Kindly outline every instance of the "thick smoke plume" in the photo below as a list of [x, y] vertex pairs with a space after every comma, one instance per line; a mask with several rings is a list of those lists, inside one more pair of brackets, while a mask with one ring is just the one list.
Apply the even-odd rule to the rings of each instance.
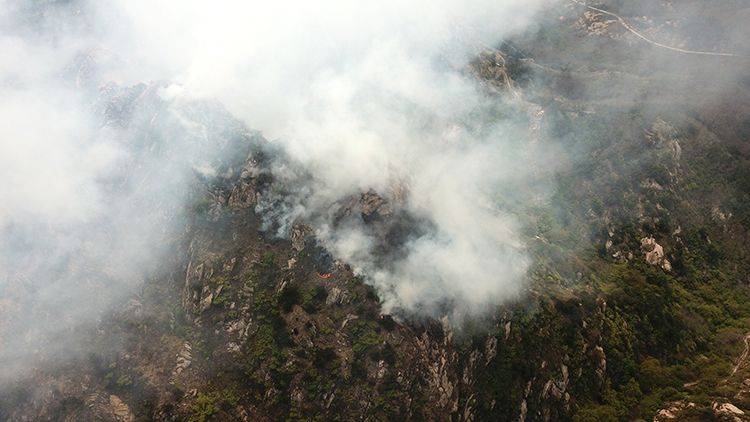
[[[129, 17], [132, 45], [144, 67], [169, 74], [175, 95], [218, 99], [235, 115], [279, 144], [287, 157], [273, 170], [286, 195], [283, 213], [274, 197], [260, 209], [281, 220], [280, 235], [287, 235], [295, 221], [308, 221], [335, 256], [357, 268], [380, 291], [386, 310], [400, 308], [422, 314], [435, 314], [446, 306], [460, 313], [472, 313], [517, 293], [527, 264], [514, 218], [498, 208], [496, 200], [503, 189], [528, 175], [524, 146], [529, 135], [515, 129], [515, 120], [497, 108], [501, 98], [487, 98], [468, 74], [467, 64], [479, 51], [526, 25], [535, 11], [535, 1], [430, 1], [359, 3], [341, 1], [260, 3], [231, 2], [218, 8], [199, 2], [168, 3], [157, 9], [148, 2], [123, 2], [121, 12]], [[359, 223], [333, 224], [333, 215], [343, 199], [372, 190], [428, 227], [420, 233], [404, 238], [400, 255], [386, 261], [375, 256], [376, 239]]]
[[12, 379], [32, 365], [58, 362], [80, 351], [80, 329], [92, 328], [109, 308], [137, 290], [146, 278], [159, 275], [160, 266], [174, 258], [176, 236], [185, 224], [182, 213], [195, 188], [197, 176], [235, 154], [226, 150], [238, 142], [226, 136], [244, 137], [241, 125], [214, 104], [167, 101], [166, 85], [158, 83], [118, 85], [119, 74], [108, 72], [124, 65], [112, 52], [113, 45], [100, 44], [90, 10], [76, 4], [39, 4], [12, 3], [2, 5], [0, 45], [7, 54], [0, 61], [0, 163], [0, 307], [0, 362], [3, 366], [0, 384]]
[[[528, 176], [528, 122], [511, 98], [489, 97], [475, 84], [466, 65], [478, 52], [529, 24], [537, 2], [519, 1], [253, 2], [151, 1], [108, 2], [0, 2], [0, 114], [0, 236], [0, 360], [10, 378], [28, 352], [53, 355], [75, 349], [75, 339], [66, 336], [70, 328], [96, 322], [111, 303], [134, 291], [157, 267], [183, 222], [180, 216], [198, 174], [212, 174], [231, 148], [221, 133], [243, 133], [243, 127], [262, 130], [281, 152], [272, 169], [282, 199], [269, 192], [259, 206], [281, 236], [288, 236], [293, 225], [301, 221], [311, 224], [321, 242], [338, 258], [354, 266], [380, 293], [386, 311], [399, 309], [425, 316], [447, 311], [472, 314], [518, 293], [527, 263], [514, 217], [499, 206], [497, 200]], [[409, 216], [395, 254], [384, 255], [373, 232], [355, 219], [336, 223], [335, 214], [347, 198], [374, 191], [399, 215]], [[206, 99], [222, 106], [196, 106]], [[225, 107], [241, 124], [220, 110]]]

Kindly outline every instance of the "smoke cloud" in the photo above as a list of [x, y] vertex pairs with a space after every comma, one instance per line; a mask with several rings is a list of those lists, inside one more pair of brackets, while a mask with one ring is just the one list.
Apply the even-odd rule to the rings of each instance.
[[[143, 67], [168, 74], [182, 96], [217, 99], [250, 127], [259, 129], [281, 147], [286, 157], [273, 168], [278, 183], [284, 186], [284, 213], [277, 198], [269, 198], [262, 208], [281, 220], [279, 234], [286, 237], [295, 221], [310, 222], [320, 240], [339, 258], [355, 267], [380, 293], [386, 312], [397, 308], [432, 316], [445, 307], [471, 314], [518, 293], [527, 264], [514, 217], [497, 206], [497, 196], [510, 185], [528, 176], [528, 158], [522, 155], [529, 136], [518, 129], [517, 120], [497, 107], [502, 98], [488, 98], [467, 73], [467, 64], [483, 48], [528, 25], [540, 1], [463, 1], [354, 3], [345, 1], [257, 3], [230, 2], [218, 7], [200, 2], [167, 2], [156, 8], [149, 2], [122, 2], [119, 12], [128, 17], [129, 41]], [[429, 229], [405, 240], [401, 255], [385, 262], [375, 256], [376, 239], [361, 223], [333, 224], [333, 215], [343, 199], [367, 191], [375, 191], [392, 205], [422, 221]]]
[[90, 11], [75, 3], [30, 5], [23, 3], [2, 4], [0, 45], [7, 54], [0, 61], [0, 176], [3, 180], [0, 197], [0, 361], [3, 366], [0, 383], [11, 380], [30, 366], [57, 362], [81, 351], [80, 329], [93, 327], [110, 307], [135, 291], [147, 277], [155, 276], [163, 259], [173, 259], [178, 230], [184, 230], [183, 208], [197, 188], [197, 176], [207, 168], [220, 169], [220, 164], [235, 153], [235, 145], [246, 143], [247, 132], [219, 106], [203, 103], [166, 100], [169, 95], [163, 83], [119, 85], [111, 81], [121, 78], [115, 71], [125, 63], [113, 53], [112, 45], [102, 45], [90, 20]]
[[[400, 310], [421, 316], [442, 313], [475, 314], [518, 293], [529, 261], [519, 240], [517, 219], [499, 203], [528, 180], [534, 155], [527, 110], [511, 97], [489, 96], [473, 80], [466, 66], [480, 50], [529, 25], [541, 1], [429, 1], [358, 3], [343, 1], [226, 2], [182, 1], [151, 2], [138, 0], [101, 3], [83, 1], [35, 3], [10, 1], [0, 4], [0, 114], [0, 177], [4, 182], [0, 194], [0, 358], [11, 378], [27, 354], [63, 355], [76, 347], [74, 339], [65, 337], [70, 328], [96, 322], [111, 304], [133, 290], [154, 271], [183, 222], [181, 213], [199, 174], [216, 172], [222, 159], [236, 152], [231, 136], [250, 137], [247, 128], [258, 129], [281, 151], [272, 168], [279, 191], [266, 194], [258, 208], [281, 237], [300, 221], [312, 225], [318, 238], [337, 258], [352, 265], [379, 292], [386, 312]], [[403, 227], [396, 253], [383, 254], [381, 240], [361, 218], [336, 219], [336, 213], [350, 197], [375, 191], [396, 215], [407, 216], [413, 227]]]
[[[0, 360], [5, 378], [13, 377], [32, 353], [53, 360], [77, 349], [70, 328], [95, 324], [109, 307], [158, 271], [158, 264], [176, 249], [176, 233], [186, 225], [182, 212], [203, 178], [221, 174], [226, 159], [242, 160], [256, 129], [270, 140], [273, 187], [264, 193], [257, 207], [272, 234], [290, 238], [300, 223], [311, 226], [318, 240], [338, 259], [350, 265], [379, 293], [384, 311], [411, 316], [476, 316], [522, 292], [531, 259], [522, 240], [523, 206], [543, 201], [556, 160], [570, 166], [587, 149], [574, 141], [588, 136], [586, 127], [569, 128], [564, 154], [540, 132], [543, 110], [509, 89], [500, 93], [479, 85], [470, 65], [483, 51], [522, 31], [533, 39], [535, 25], [570, 26], [565, 20], [574, 15], [580, 32], [578, 54], [587, 57], [603, 52], [629, 72], [612, 71], [559, 52], [555, 43], [535, 42], [529, 60], [516, 50], [520, 63], [529, 63], [527, 78], [555, 86], [568, 99], [553, 99], [559, 104], [585, 99], [598, 107], [645, 107], [654, 120], [694, 106], [708, 108], [746, 84], [747, 37], [739, 14], [725, 28], [711, 24], [728, 13], [719, 7], [713, 19], [697, 1], [662, 16], [655, 12], [648, 37], [694, 50], [734, 53], [730, 56], [692, 55], [649, 44], [608, 14], [581, 16], [584, 4], [561, 6], [539, 20], [538, 11], [549, 2], [512, 0], [347, 2], [342, 0], [261, 2], [184, 0], [72, 1], [53, 2], [0, 1], [0, 146]], [[636, 2], [616, 9], [638, 27], [643, 4]], [[603, 26], [622, 25], [599, 37], [595, 32]], [[743, 97], [737, 96], [730, 107], [747, 107]]]

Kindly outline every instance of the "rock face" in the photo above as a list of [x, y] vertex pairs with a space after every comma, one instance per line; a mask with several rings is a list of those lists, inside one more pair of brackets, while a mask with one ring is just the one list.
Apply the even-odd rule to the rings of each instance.
[[291, 243], [293, 248], [298, 251], [302, 251], [309, 242], [314, 242], [314, 233], [313, 229], [309, 226], [301, 223], [298, 223], [293, 227], [291, 235]]
[[[620, 36], [622, 31], [617, 25], [617, 21], [612, 17], [593, 10], [586, 10], [578, 20], [577, 25], [579, 29], [589, 36], [606, 36], [616, 38]], [[612, 30], [616, 28], [618, 30]]]
[[601, 346], [595, 346], [593, 354], [595, 358], [596, 366], [596, 371], [595, 369], [597, 375], [600, 380], [604, 380], [606, 372], [606, 368], [607, 364], [605, 352]]
[[662, 246], [657, 243], [654, 238], [650, 237], [641, 239], [641, 249], [644, 254], [646, 262], [652, 265], [661, 267], [666, 271], [671, 271], [672, 268], [670, 263], [665, 256], [665, 254]]
[[745, 412], [738, 408], [734, 405], [730, 403], [721, 403], [715, 402], [712, 404], [712, 408], [716, 417], [720, 420], [733, 421], [739, 422], [748, 420], [749, 419], [745, 416]]
[[134, 419], [134, 417], [128, 406], [118, 397], [114, 395], [109, 395], [109, 402], [111, 411], [115, 418], [119, 422], [132, 422]]
[[192, 362], [192, 348], [189, 343], [185, 343], [184, 346], [177, 356], [174, 370], [174, 374], [178, 375], [188, 368]]
[[114, 422], [133, 422], [135, 418], [128, 405], [123, 402], [117, 395], [107, 395], [99, 393], [90, 394], [86, 399], [87, 406], [98, 420], [102, 420]]
[[646, 137], [651, 144], [656, 147], [666, 151], [671, 159], [678, 163], [682, 153], [682, 149], [679, 143], [678, 131], [672, 126], [664, 120], [659, 118], [655, 120], [650, 129], [651, 130], [646, 131]]
[[692, 409], [696, 407], [695, 403], [682, 401], [667, 403], [666, 407], [657, 411], [654, 417], [654, 422], [663, 422], [680, 420], [682, 413], [687, 410]]

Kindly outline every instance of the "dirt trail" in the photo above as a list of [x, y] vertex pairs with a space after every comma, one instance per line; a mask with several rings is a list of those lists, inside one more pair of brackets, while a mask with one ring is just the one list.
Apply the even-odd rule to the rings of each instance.
[[681, 53], [686, 54], [723, 57], [748, 58], [748, 56], [739, 55], [734, 53], [712, 52], [689, 50], [671, 46], [660, 43], [649, 38], [642, 34], [634, 28], [622, 17], [616, 14], [596, 7], [590, 6], [583, 2], [578, 0], [571, 0], [575, 3], [583, 6], [591, 10], [613, 17], [619, 21], [625, 28], [638, 37], [648, 43], [658, 47]]

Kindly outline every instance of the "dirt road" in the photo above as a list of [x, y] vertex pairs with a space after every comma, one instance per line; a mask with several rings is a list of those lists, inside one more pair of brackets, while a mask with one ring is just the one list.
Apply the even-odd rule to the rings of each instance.
[[615, 18], [629, 31], [644, 41], [655, 46], [684, 54], [685, 54], [725, 57], [744, 58], [748, 58], [748, 57], [732, 53], [718, 52], [712, 52], [689, 50], [671, 46], [660, 43], [649, 38], [642, 34], [633, 27], [622, 17], [614, 13], [596, 7], [590, 6], [583, 2], [578, 0], [571, 0], [575, 3], [583, 6], [589, 9]]

